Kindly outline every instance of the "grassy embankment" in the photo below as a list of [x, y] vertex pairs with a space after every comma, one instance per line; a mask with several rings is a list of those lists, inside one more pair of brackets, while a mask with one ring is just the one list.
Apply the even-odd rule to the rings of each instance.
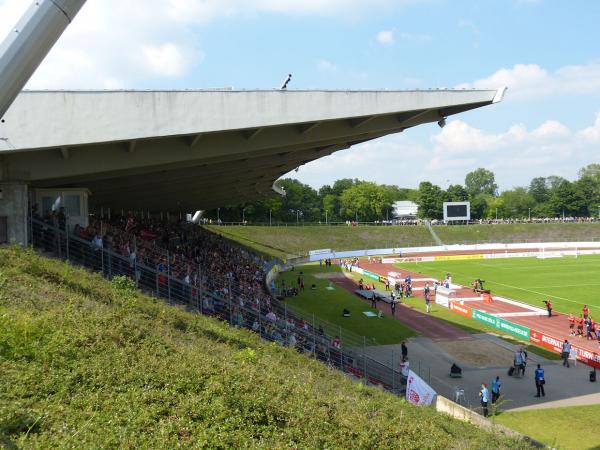
[[600, 449], [600, 434], [596, 431], [600, 429], [600, 405], [592, 405], [590, 406], [582, 406], [515, 412], [504, 412], [495, 417], [495, 421], [528, 435], [553, 448], [580, 450]]
[[[320, 226], [207, 226], [206, 228], [258, 250], [279, 257], [304, 255], [310, 250], [328, 248], [338, 251], [349, 250], [436, 245], [425, 226], [361, 226], [355, 227], [322, 225]], [[437, 226], [433, 229], [445, 244], [463, 243], [500, 242], [585, 241], [595, 240], [600, 241], [600, 223], [576, 223], [572, 224], [512, 224], [490, 225], [448, 226]]]
[[391, 248], [405, 246], [413, 246], [436, 245], [425, 226], [365, 226], [351, 227], [343, 225], [337, 226], [323, 226], [292, 226], [288, 227], [274, 226], [207, 226], [206, 228], [255, 249], [280, 257], [305, 255], [309, 250], [330, 248], [336, 251], [377, 248]]
[[527, 448], [525, 443], [490, 433], [435, 413], [432, 409], [411, 407], [403, 400], [372, 388], [367, 388], [294, 351], [263, 342], [248, 331], [231, 329], [225, 324], [166, 305], [160, 301], [140, 295], [124, 279], [109, 283], [94, 274], [14, 248], [0, 248], [0, 445], [9, 448], [175, 448], [179, 446], [205, 448]]
[[436, 233], [445, 244], [488, 242], [499, 242], [506, 243], [570, 241], [600, 241], [600, 223], [551, 223], [549, 224], [510, 224], [455, 226], [437, 226], [433, 228]]
[[[315, 274], [339, 274], [343, 276], [343, 272], [339, 266], [333, 266], [329, 268], [316, 264], [297, 266], [294, 271], [281, 273], [278, 282], [285, 281], [286, 286], [296, 286], [299, 273], [303, 272], [305, 283], [305, 291], [294, 297], [286, 300], [287, 303], [302, 315], [310, 322], [313, 314], [319, 319], [325, 320], [332, 325], [329, 331], [330, 334], [339, 334], [335, 326], [336, 325], [359, 335], [374, 339], [376, 344], [399, 344], [403, 339], [417, 335], [414, 331], [397, 321], [385, 316], [381, 318], [364, 316], [363, 311], [379, 312], [366, 303], [333, 282], [327, 279], [315, 277]], [[342, 311], [345, 307], [351, 312], [351, 317], [342, 317]], [[317, 287], [313, 291], [310, 287], [313, 283]], [[332, 290], [327, 289], [331, 284]]]

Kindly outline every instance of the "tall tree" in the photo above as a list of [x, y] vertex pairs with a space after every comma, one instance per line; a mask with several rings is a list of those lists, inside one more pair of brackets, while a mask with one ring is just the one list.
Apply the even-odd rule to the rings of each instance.
[[439, 219], [443, 218], [443, 204], [445, 197], [444, 191], [438, 186], [427, 181], [419, 183], [418, 215], [420, 218], [433, 219]]
[[579, 170], [578, 174], [579, 178], [589, 177], [597, 182], [600, 182], [600, 164], [596, 163], [592, 163]]
[[498, 188], [496, 183], [494, 173], [484, 168], [479, 168], [467, 174], [465, 178], [465, 187], [471, 198], [473, 198], [479, 194], [487, 194], [495, 197]]
[[455, 185], [450, 185], [446, 191], [446, 197], [447, 201], [456, 202], [464, 201], [468, 200], [468, 193], [466, 189], [461, 185], [457, 184]]
[[523, 187], [518, 187], [514, 189], [502, 192], [500, 197], [503, 201], [503, 217], [518, 218], [525, 218], [529, 216], [529, 212], [535, 205], [535, 201], [532, 195]]
[[341, 212], [343, 217], [347, 219], [353, 219], [357, 218], [361, 221], [372, 221], [381, 220], [386, 218], [386, 211], [392, 212], [393, 197], [390, 191], [384, 187], [371, 182], [359, 182], [344, 191], [340, 197]]
[[528, 190], [529, 193], [537, 203], [542, 203], [548, 200], [549, 195], [549, 191], [547, 182], [546, 178], [542, 177], [536, 177], [531, 180]]

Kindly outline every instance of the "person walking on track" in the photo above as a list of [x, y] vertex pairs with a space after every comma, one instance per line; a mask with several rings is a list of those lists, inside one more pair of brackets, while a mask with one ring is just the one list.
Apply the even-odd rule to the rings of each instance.
[[545, 369], [541, 368], [540, 364], [537, 364], [537, 368], [535, 371], [535, 383], [537, 391], [537, 393], [536, 397], [544, 396], [545, 396], [545, 392], [544, 388], [545, 382], [545, 375], [544, 370]]
[[396, 301], [394, 297], [392, 297], [392, 301], [391, 301], [390, 305], [392, 316], [393, 317], [395, 318], [396, 305]]

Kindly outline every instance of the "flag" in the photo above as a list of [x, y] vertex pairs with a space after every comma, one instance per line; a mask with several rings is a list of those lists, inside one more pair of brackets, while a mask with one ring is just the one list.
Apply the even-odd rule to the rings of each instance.
[[415, 405], [430, 405], [433, 399], [437, 394], [427, 383], [411, 370], [410, 369], [407, 380], [406, 397], [407, 401]]

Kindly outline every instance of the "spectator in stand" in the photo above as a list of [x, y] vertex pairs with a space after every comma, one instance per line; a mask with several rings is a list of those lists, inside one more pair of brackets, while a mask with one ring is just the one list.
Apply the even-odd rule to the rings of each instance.
[[342, 344], [339, 336], [335, 336], [335, 337], [332, 342], [332, 347], [337, 350], [341, 349]]

